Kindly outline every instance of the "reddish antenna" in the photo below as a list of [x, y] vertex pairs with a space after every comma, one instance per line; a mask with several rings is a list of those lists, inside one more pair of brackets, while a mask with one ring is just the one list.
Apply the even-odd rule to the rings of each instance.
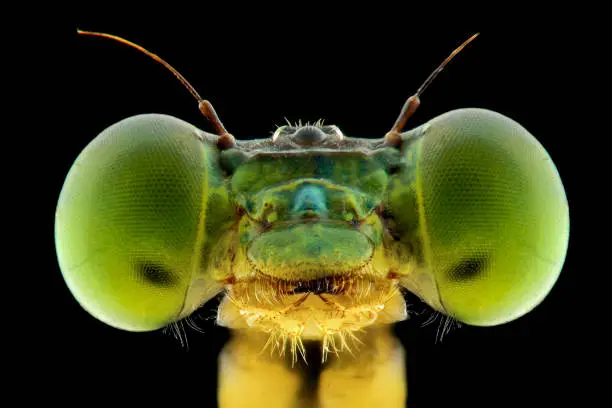
[[156, 61], [160, 63], [175, 75], [175, 76], [187, 89], [195, 98], [198, 102], [199, 109], [202, 113], [210, 122], [220, 137], [218, 145], [226, 148], [234, 146], [234, 139], [232, 135], [227, 132], [215, 111], [212, 105], [208, 100], [204, 100], [182, 75], [168, 63], [158, 56], [152, 53], [140, 46], [123, 38], [114, 35], [103, 33], [85, 31], [77, 29], [77, 33], [81, 35], [87, 35], [111, 39], [136, 49], [147, 55]]
[[403, 129], [407, 120], [408, 120], [420, 105], [420, 96], [440, 73], [450, 61], [472, 41], [480, 34], [478, 33], [473, 35], [458, 47], [434, 70], [419, 88], [416, 93], [407, 99], [392, 129], [385, 135], [385, 144], [396, 146], [401, 142], [401, 138], [399, 134]]

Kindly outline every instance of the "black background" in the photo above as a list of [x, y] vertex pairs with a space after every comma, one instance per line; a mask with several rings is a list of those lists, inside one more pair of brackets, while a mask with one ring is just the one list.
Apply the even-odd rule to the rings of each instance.
[[[131, 115], [154, 112], [173, 115], [206, 130], [211, 130], [197, 108], [196, 102], [169, 72], [145, 55], [113, 41], [76, 35], [76, 28], [117, 34], [141, 45], [170, 62], [213, 105], [229, 132], [240, 139], [269, 137], [277, 125], [289, 121], [325, 119], [325, 123], [338, 125], [347, 136], [380, 138], [391, 128], [404, 102], [448, 53], [477, 30], [482, 35], [454, 59], [422, 97], [422, 105], [408, 123], [408, 129], [455, 108], [478, 107], [499, 111], [519, 122], [541, 142], [556, 164], [566, 189], [572, 218], [576, 186], [569, 132], [563, 125], [568, 103], [563, 82], [572, 72], [558, 63], [559, 54], [565, 52], [572, 33], [547, 27], [517, 29], [517, 22], [488, 29], [475, 25], [452, 30], [432, 23], [425, 29], [417, 29], [409, 22], [394, 25], [394, 14], [362, 16], [358, 19], [329, 17], [323, 12], [298, 19], [298, 15], [237, 19], [228, 13], [216, 17], [184, 14], [174, 25], [161, 18], [136, 20], [123, 24], [79, 18], [67, 43], [74, 49], [68, 73], [73, 86], [70, 132], [54, 142], [52, 181], [45, 187], [50, 203], [45, 246], [51, 284], [44, 290], [52, 299], [46, 311], [54, 317], [52, 334], [36, 345], [68, 373], [61, 381], [68, 387], [75, 387], [92, 395], [156, 402], [163, 395], [175, 402], [193, 401], [203, 406], [214, 406], [216, 357], [229, 333], [214, 325], [214, 302], [205, 306], [197, 319], [205, 334], [186, 328], [188, 349], [169, 333], [127, 333], [103, 325], [80, 308], [63, 283], [53, 248], [52, 223], [55, 203], [68, 170], [81, 150], [104, 128]], [[421, 317], [400, 324], [397, 329], [406, 348], [410, 407], [439, 407], [456, 404], [475, 407], [566, 403], [581, 391], [577, 341], [589, 333], [571, 328], [581, 319], [577, 299], [578, 261], [573, 217], [568, 256], [559, 280], [545, 301], [529, 314], [513, 322], [492, 328], [465, 327], [452, 331], [436, 343], [436, 323], [420, 329]], [[66, 387], [52, 390], [53, 394], [66, 399]]]

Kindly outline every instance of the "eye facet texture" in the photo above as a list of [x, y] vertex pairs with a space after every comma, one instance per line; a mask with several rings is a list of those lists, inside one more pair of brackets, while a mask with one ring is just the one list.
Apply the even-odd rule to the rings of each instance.
[[[408, 134], [404, 156], [413, 161], [414, 181], [406, 197], [412, 196], [418, 216], [418, 234], [426, 266], [436, 284], [440, 301], [447, 313], [465, 323], [484, 326], [505, 323], [530, 311], [548, 294], [558, 277], [565, 259], [569, 233], [569, 212], [565, 192], [555, 165], [541, 144], [519, 124], [501, 114], [481, 109], [461, 109], [444, 114]], [[419, 139], [410, 141], [411, 135], [423, 134]], [[405, 216], [397, 219], [416, 221], [414, 217]], [[409, 231], [411, 226], [403, 226], [404, 230]]]
[[190, 124], [169, 116], [150, 114], [128, 118], [107, 128], [83, 150], [68, 174], [60, 196], [56, 213], [55, 231], [57, 254], [64, 279], [74, 296], [89, 313], [111, 326], [132, 331], [144, 331], [158, 329], [177, 319], [186, 311], [190, 312], [202, 302], [216, 294], [215, 284], [202, 281], [203, 250], [208, 233], [205, 221], [212, 185], [219, 176], [214, 165], [217, 154], [215, 148], [198, 139], [198, 130]]

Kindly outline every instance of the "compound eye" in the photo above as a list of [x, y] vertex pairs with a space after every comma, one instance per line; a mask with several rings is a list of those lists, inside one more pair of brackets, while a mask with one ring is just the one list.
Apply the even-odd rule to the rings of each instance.
[[547, 295], [558, 277], [566, 256], [569, 232], [569, 212], [565, 192], [557, 169], [541, 144], [519, 124], [504, 116], [491, 111], [476, 109], [462, 109], [439, 116], [422, 127], [424, 135], [418, 149], [416, 190], [425, 258], [437, 285], [441, 302], [447, 312], [459, 320], [472, 325], [494, 325], [512, 320], [530, 311]]
[[142, 115], [126, 119], [107, 128], [83, 150], [69, 172], [60, 195], [56, 213], [55, 233], [57, 254], [63, 276], [72, 293], [83, 307], [93, 316], [114, 327], [132, 331], [145, 331], [160, 328], [181, 317], [215, 294], [214, 284], [204, 289], [199, 280], [203, 241], [206, 235], [203, 231], [211, 178], [216, 169], [210, 165], [216, 154], [215, 148], [198, 140], [196, 128], [178, 119], [163, 115]]

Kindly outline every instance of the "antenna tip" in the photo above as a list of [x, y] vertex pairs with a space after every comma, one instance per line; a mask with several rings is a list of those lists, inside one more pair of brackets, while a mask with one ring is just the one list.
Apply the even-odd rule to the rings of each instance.
[[77, 34], [86, 35], [95, 35], [99, 33], [90, 32], [90, 31], [81, 30], [77, 28]]

